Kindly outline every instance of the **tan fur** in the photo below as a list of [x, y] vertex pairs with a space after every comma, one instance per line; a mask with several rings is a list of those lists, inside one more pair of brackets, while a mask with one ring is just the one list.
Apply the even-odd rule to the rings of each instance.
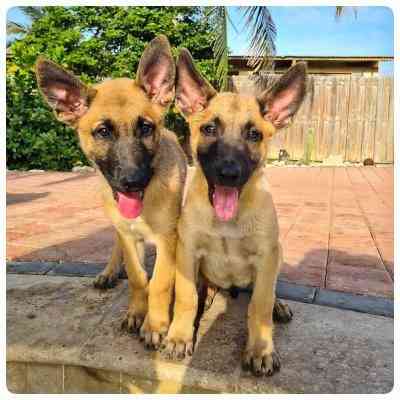
[[[140, 139], [145, 149], [153, 155], [151, 166], [153, 173], [150, 181], [144, 191], [143, 208], [140, 216], [134, 219], [126, 219], [121, 215], [111, 186], [99, 167], [97, 171], [101, 182], [101, 191], [104, 202], [104, 209], [117, 231], [115, 243], [109, 262], [104, 271], [95, 279], [95, 285], [104, 288], [112, 286], [118, 276], [123, 258], [128, 278], [131, 298], [126, 318], [122, 324], [129, 330], [139, 330], [149, 346], [158, 346], [169, 325], [169, 307], [171, 303], [176, 264], [177, 221], [180, 214], [186, 171], [186, 158], [174, 134], [163, 127], [163, 119], [166, 109], [174, 95], [175, 67], [170, 46], [166, 37], [161, 34], [149, 43], [140, 59], [136, 80], [122, 78], [110, 80], [88, 87], [72, 74], [51, 61], [39, 58], [36, 65], [36, 73], [39, 87], [43, 96], [55, 112], [58, 119], [74, 127], [78, 135], [81, 147], [85, 154], [95, 165], [104, 162], [109, 162], [107, 155], [113, 147], [114, 140], [127, 139], [120, 143], [133, 143], [129, 149], [130, 154], [143, 153], [143, 148], [135, 138], [138, 119], [145, 119], [152, 124], [152, 134]], [[149, 282], [143, 263], [144, 245], [151, 243], [156, 247], [156, 260], [152, 278]], [[106, 120], [111, 121], [113, 128], [113, 140], [101, 140], [95, 135], [96, 129]]]
[[[272, 337], [272, 314], [275, 298], [275, 286], [281, 259], [281, 249], [278, 239], [279, 233], [276, 213], [263, 168], [257, 169], [245, 186], [240, 196], [238, 214], [234, 221], [224, 223], [217, 220], [208, 199], [208, 186], [200, 167], [196, 164], [194, 176], [189, 186], [186, 200], [178, 226], [178, 245], [177, 250], [178, 268], [176, 278], [176, 300], [173, 320], [168, 335], [169, 345], [186, 343], [190, 351], [193, 345], [193, 325], [198, 303], [196, 288], [197, 277], [200, 271], [212, 283], [222, 288], [234, 286], [244, 287], [253, 282], [254, 290], [249, 309], [249, 318], [248, 322], [249, 336], [244, 358], [252, 358], [259, 362], [266, 357], [268, 363], [272, 363], [274, 349]], [[230, 138], [234, 143], [239, 133], [237, 127], [242, 126], [250, 117], [265, 137], [271, 136], [275, 130], [270, 123], [261, 118], [254, 98], [225, 92], [213, 98], [205, 111], [188, 118], [191, 131], [192, 149], [195, 154], [199, 145], [203, 145], [209, 139], [201, 135], [199, 127], [213, 117], [218, 116], [224, 124], [230, 127]], [[254, 155], [263, 159], [266, 153], [265, 140], [260, 144], [254, 144]], [[241, 104], [240, 110], [228, 114], [223, 111], [232, 108], [232, 104]]]
[[[116, 242], [115, 247], [122, 246], [131, 294], [131, 298], [126, 323], [128, 329], [140, 326], [149, 308], [149, 313], [141, 329], [142, 336], [147, 334], [146, 343], [158, 345], [161, 339], [160, 335], [166, 333], [169, 325], [169, 306], [172, 300], [172, 292], [175, 270], [176, 227], [180, 212], [186, 169], [185, 157], [173, 133], [162, 129], [159, 150], [154, 167], [155, 173], [146, 190], [144, 205], [142, 214], [132, 222], [122, 217], [119, 211], [111, 189], [99, 170], [98, 173], [102, 182], [102, 193], [105, 211], [117, 230], [120, 241]], [[152, 279], [148, 286], [148, 279], [143, 266], [143, 262], [140, 258], [136, 248], [144, 243], [153, 243], [158, 251]], [[109, 274], [114, 276], [119, 268], [118, 260], [112, 257], [108, 265], [102, 275]], [[119, 251], [114, 248], [113, 253]]]
[[[199, 301], [195, 285], [201, 274], [212, 284], [227, 289], [233, 286], [245, 287], [252, 282], [253, 292], [248, 309], [248, 337], [242, 364], [256, 375], [270, 375], [281, 366], [273, 342], [273, 314], [276, 320], [287, 321], [291, 319], [291, 311], [278, 301], [274, 312], [276, 282], [282, 259], [282, 250], [279, 240], [279, 228], [274, 204], [269, 190], [263, 163], [267, 153], [267, 140], [297, 109], [304, 95], [304, 66], [293, 69], [280, 81], [281, 86], [274, 93], [275, 97], [264, 95], [266, 104], [262, 103], [255, 97], [232, 93], [216, 94], [209, 84], [196, 70], [189, 52], [184, 48], [180, 54], [177, 65], [177, 105], [185, 116], [190, 126], [192, 152], [195, 156], [200, 148], [202, 155], [217, 140], [247, 154], [257, 166], [243, 187], [240, 195], [237, 214], [230, 220], [224, 222], [218, 219], [209, 200], [208, 183], [198, 160], [196, 160], [194, 175], [188, 184], [186, 197], [178, 227], [177, 262], [174, 317], [167, 336], [167, 352], [180, 358], [193, 352], [194, 323]], [[261, 140], [247, 140], [245, 130], [249, 123], [262, 135]], [[223, 133], [204, 134], [203, 128], [216, 119]], [[269, 110], [274, 110], [273, 124], [269, 116]]]

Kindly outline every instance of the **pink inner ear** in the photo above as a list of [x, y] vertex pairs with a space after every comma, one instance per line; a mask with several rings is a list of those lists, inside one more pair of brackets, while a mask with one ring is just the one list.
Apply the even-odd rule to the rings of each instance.
[[144, 85], [146, 90], [150, 96], [153, 96], [157, 94], [160, 90], [165, 80], [165, 78], [168, 72], [167, 68], [164, 67], [166, 66], [162, 66], [157, 69], [153, 67], [153, 70], [150, 71], [147, 76]]
[[298, 89], [295, 85], [295, 87], [283, 91], [273, 98], [268, 101], [268, 108], [265, 117], [269, 119], [272, 123], [278, 127], [282, 126], [286, 123], [288, 118], [292, 115], [291, 105], [296, 99]]
[[207, 100], [202, 89], [190, 76], [187, 72], [182, 71], [181, 76], [179, 80], [179, 87], [177, 95], [177, 103], [181, 110], [185, 113], [190, 113], [202, 111], [205, 107]]
[[54, 103], [54, 107], [58, 112], [62, 113], [63, 119], [67, 121], [71, 121], [80, 117], [87, 111], [87, 107], [84, 100], [80, 94], [79, 89], [75, 88], [68, 90], [67, 86], [59, 85], [55, 85], [50, 88], [50, 97]]
[[61, 87], [56, 87], [51, 88], [51, 92], [55, 99], [57, 99], [57, 101], [66, 101], [67, 99], [67, 91], [65, 88]]
[[146, 74], [143, 85], [145, 90], [152, 99], [152, 100], [161, 104], [165, 105], [173, 99], [173, 89], [168, 81], [169, 73], [169, 68], [168, 59], [166, 64], [162, 63], [160, 58], [156, 63], [151, 66], [150, 69]]

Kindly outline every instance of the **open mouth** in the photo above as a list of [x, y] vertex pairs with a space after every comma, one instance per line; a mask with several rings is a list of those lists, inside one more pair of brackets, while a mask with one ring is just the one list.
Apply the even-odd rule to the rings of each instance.
[[241, 189], [237, 187], [233, 187], [217, 185], [209, 186], [209, 195], [210, 201], [214, 209], [216, 215], [219, 220], [225, 222], [230, 220], [234, 218], [237, 214], [238, 210], [239, 198]]
[[114, 197], [117, 202], [119, 211], [124, 218], [130, 219], [134, 219], [138, 217], [141, 213], [143, 208], [144, 190], [138, 190], [140, 191], [128, 192], [122, 192], [114, 191]]

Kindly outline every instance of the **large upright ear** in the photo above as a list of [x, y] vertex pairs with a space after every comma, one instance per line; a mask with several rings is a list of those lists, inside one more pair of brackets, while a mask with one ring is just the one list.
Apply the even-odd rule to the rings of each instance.
[[176, 103], [181, 112], [186, 115], [201, 111], [206, 107], [210, 99], [216, 94], [215, 90], [197, 70], [195, 66], [190, 52], [185, 48], [180, 51], [177, 63], [176, 101]]
[[85, 86], [80, 80], [57, 64], [40, 56], [36, 63], [36, 75], [38, 86], [43, 96], [52, 109], [54, 110], [58, 119], [65, 123], [73, 126], [84, 115], [88, 108], [91, 101], [95, 95], [96, 90]]
[[148, 44], [143, 53], [138, 66], [136, 82], [147, 94], [153, 102], [158, 103], [163, 106], [167, 106], [172, 101], [174, 97], [175, 71], [175, 64], [168, 39], [165, 35], [159, 35]]
[[306, 64], [302, 62], [299, 62], [289, 69], [273, 86], [262, 93], [258, 97], [258, 101], [265, 119], [269, 120], [277, 129], [284, 127], [289, 123], [290, 119], [298, 110], [305, 96], [306, 90], [306, 78], [307, 74], [306, 69]]

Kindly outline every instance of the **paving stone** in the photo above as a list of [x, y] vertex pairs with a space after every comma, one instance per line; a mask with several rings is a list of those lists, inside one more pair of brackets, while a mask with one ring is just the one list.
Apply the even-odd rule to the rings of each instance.
[[27, 380], [26, 393], [41, 393], [45, 394], [56, 393], [63, 393], [63, 369], [62, 365], [50, 365], [35, 363], [27, 363]]
[[333, 291], [326, 289], [318, 289], [315, 298], [315, 304], [345, 309], [389, 317], [393, 318], [394, 314], [394, 304], [393, 300], [387, 298], [364, 295], [358, 295], [350, 293], [346, 293], [337, 291]]
[[[394, 260], [393, 247], [393, 166], [383, 168], [369, 167], [322, 168], [318, 167], [306, 168], [268, 168], [267, 174], [281, 226], [281, 237], [285, 250], [284, 258], [286, 263], [282, 269], [281, 277], [290, 282], [311, 286], [324, 286], [326, 273], [325, 261], [328, 250], [330, 211], [332, 211], [330, 250], [332, 255], [335, 245], [341, 246], [343, 253], [330, 260], [328, 271], [333, 262], [346, 264], [349, 260], [357, 271], [348, 275], [343, 269], [328, 277], [328, 287], [335, 290], [343, 290], [381, 296], [392, 297]], [[66, 172], [56, 172], [30, 173], [12, 172], [7, 177], [7, 259], [11, 261], [49, 261], [106, 263], [111, 252], [113, 229], [104, 214], [101, 199], [98, 193], [98, 180], [95, 174], [82, 174]], [[371, 273], [365, 284], [358, 285], [358, 276], [363, 273], [364, 263], [372, 266], [379, 264], [377, 246], [385, 264], [380, 263], [381, 277]], [[390, 271], [383, 279], [384, 267]], [[71, 274], [66, 266], [62, 266], [66, 274]], [[376, 243], [371, 238], [370, 228], [374, 234]], [[378, 280], [379, 287], [374, 286], [374, 278]], [[378, 203], [386, 206], [375, 207]]]
[[[275, 325], [275, 346], [281, 357], [282, 363], [281, 371], [272, 377], [263, 379], [254, 378], [240, 370], [240, 357], [246, 342], [247, 332], [246, 322], [249, 294], [241, 292], [236, 300], [225, 293], [218, 293], [211, 307], [203, 316], [200, 322], [194, 356], [182, 362], [168, 360], [160, 353], [146, 351], [138, 339], [121, 331], [120, 326], [128, 301], [126, 280], [117, 287], [102, 294], [91, 287], [91, 278], [80, 278], [32, 275], [7, 275], [11, 278], [7, 295], [7, 362], [40, 363], [82, 367], [85, 373], [95, 377], [88, 386], [83, 386], [88, 378], [81, 369], [72, 371], [70, 376], [77, 375], [82, 379], [80, 390], [96, 392], [105, 391], [117, 392], [115, 383], [118, 373], [122, 382], [123, 374], [130, 375], [130, 381], [147, 380], [164, 385], [166, 391], [178, 391], [177, 383], [182, 388], [193, 388], [200, 391], [243, 393], [387, 393], [393, 388], [393, 319], [317, 305], [287, 301], [295, 315], [291, 324]], [[26, 317], [26, 312], [36, 312], [36, 318]], [[128, 392], [130, 387], [121, 385], [120, 392]]]
[[22, 362], [23, 363], [17, 362], [6, 362], [6, 379], [7, 389], [12, 393], [26, 393], [27, 369], [27, 364]]
[[12, 361], [31, 361], [45, 363], [64, 363], [71, 358], [75, 361], [81, 350], [81, 346], [86, 342], [92, 330], [96, 328], [113, 302], [120, 294], [118, 287], [113, 291], [100, 291], [93, 288], [92, 278], [82, 278], [55, 276], [27, 275], [13, 275], [7, 274], [7, 360]]
[[64, 366], [64, 393], [107, 393], [120, 394], [120, 373], [88, 368], [77, 366]]
[[144, 394], [148, 393], [157, 394], [214, 394], [220, 392], [209, 390], [202, 388], [183, 386], [178, 382], [172, 381], [154, 381], [147, 379], [142, 379], [132, 376], [125, 374], [121, 374], [121, 393], [128, 394]]

